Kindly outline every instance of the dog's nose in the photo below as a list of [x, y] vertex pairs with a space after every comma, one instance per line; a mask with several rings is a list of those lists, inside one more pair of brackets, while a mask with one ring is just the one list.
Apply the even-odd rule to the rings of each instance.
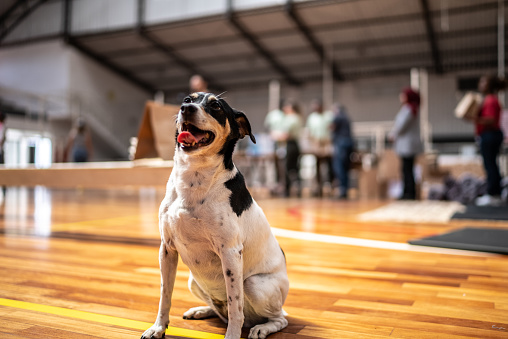
[[186, 114], [192, 114], [196, 112], [197, 110], [197, 109], [194, 105], [190, 104], [185, 104], [181, 106], [181, 113], [185, 115]]

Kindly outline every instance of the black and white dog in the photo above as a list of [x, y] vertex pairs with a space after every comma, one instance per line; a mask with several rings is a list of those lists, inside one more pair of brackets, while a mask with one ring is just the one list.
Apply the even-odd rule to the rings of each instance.
[[247, 190], [243, 176], [234, 165], [232, 155], [237, 141], [247, 135], [255, 142], [248, 119], [245, 114], [232, 108], [221, 98], [210, 93], [198, 92], [185, 98], [177, 117], [177, 142], [174, 159], [174, 167], [168, 181], [166, 193], [159, 210], [159, 227], [162, 240], [159, 255], [162, 282], [159, 308], [156, 323], [143, 334], [142, 339], [163, 337], [169, 322], [169, 313], [179, 254], [191, 272], [189, 283], [190, 291], [208, 305], [191, 309], [183, 314], [184, 319], [201, 319], [218, 315], [227, 325], [226, 339], [240, 338], [242, 326], [251, 327], [249, 338], [263, 338], [286, 327], [288, 323], [282, 310], [289, 288], [284, 254], [272, 233], [265, 215]]

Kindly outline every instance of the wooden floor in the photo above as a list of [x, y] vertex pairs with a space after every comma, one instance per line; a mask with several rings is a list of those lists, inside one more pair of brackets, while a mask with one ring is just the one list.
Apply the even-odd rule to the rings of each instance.
[[[324, 199], [258, 200], [274, 228], [293, 231], [277, 238], [286, 253], [291, 290], [284, 308], [289, 314], [289, 326], [270, 338], [461, 338], [508, 338], [508, 256], [458, 251], [427, 252], [416, 247], [399, 248], [409, 239], [438, 233], [466, 225], [508, 228], [508, 222], [491, 222], [455, 221], [444, 224], [429, 223], [359, 222], [357, 215], [381, 206], [387, 202], [371, 201], [332, 201]], [[153, 189], [93, 190], [52, 190], [37, 186], [37, 189], [9, 188], [0, 206], [0, 338], [138, 338], [155, 319], [159, 295], [157, 210], [164, 191]], [[180, 262], [174, 292], [169, 337], [218, 338], [225, 333], [225, 325], [216, 319], [195, 321], [182, 319], [181, 315], [186, 309], [202, 304], [187, 291], [188, 269]], [[353, 246], [343, 239], [364, 239], [373, 241]], [[292, 235], [308, 232], [319, 235], [310, 240]]]

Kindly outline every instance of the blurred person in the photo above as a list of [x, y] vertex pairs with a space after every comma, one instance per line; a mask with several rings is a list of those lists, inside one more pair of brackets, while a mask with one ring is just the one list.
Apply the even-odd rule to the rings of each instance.
[[286, 150], [285, 149], [285, 143], [280, 140], [283, 133], [284, 133], [283, 128], [284, 113], [281, 108], [282, 104], [282, 100], [278, 108], [269, 111], [265, 118], [264, 123], [265, 128], [273, 142], [273, 160], [275, 169], [275, 173], [276, 187], [272, 188], [272, 194], [277, 194], [281, 188], [281, 182], [284, 175], [282, 172], [284, 165], [280, 163], [285, 157]]
[[332, 137], [333, 147], [333, 167], [335, 175], [339, 182], [339, 194], [336, 198], [343, 199], [348, 199], [349, 179], [350, 158], [353, 148], [353, 139], [351, 129], [351, 123], [345, 107], [339, 104], [334, 104], [333, 109], [333, 119], [330, 125], [330, 129]]
[[[323, 186], [327, 181], [331, 183], [333, 182], [333, 173], [331, 157], [329, 152], [330, 148], [330, 127], [332, 119], [331, 112], [324, 112], [321, 100], [315, 98], [311, 103], [311, 112], [306, 121], [306, 127], [312, 150], [316, 158], [316, 178], [318, 186], [318, 190], [314, 194], [318, 196], [322, 196], [323, 190]], [[322, 177], [322, 164], [326, 167], [328, 179]]]
[[6, 114], [0, 111], [0, 164], [4, 164], [5, 162], [4, 146], [6, 139], [7, 130], [6, 123]]
[[67, 161], [70, 158], [72, 162], [85, 162], [89, 161], [92, 157], [93, 153], [93, 149], [90, 131], [89, 130], [83, 118], [78, 118], [76, 121], [76, 125], [72, 128], [68, 136], [68, 139], [65, 150], [65, 157]]
[[399, 99], [401, 103], [401, 107], [395, 118], [394, 126], [389, 134], [389, 140], [393, 142], [395, 151], [402, 160], [402, 167], [401, 169], [403, 181], [403, 192], [399, 200], [416, 200], [416, 187], [414, 175], [414, 167], [415, 157], [423, 151], [423, 147], [420, 136], [420, 120], [418, 116], [420, 103], [420, 97], [419, 93], [408, 87], [403, 89], [399, 95]]
[[190, 93], [199, 92], [209, 92], [208, 87], [208, 83], [201, 75], [197, 74], [191, 77], [189, 81]]
[[298, 141], [302, 127], [302, 120], [300, 116], [300, 110], [298, 104], [292, 100], [289, 99], [284, 102], [282, 109], [284, 115], [281, 124], [281, 130], [277, 133], [272, 135], [277, 142], [285, 144], [285, 196], [289, 197], [291, 193], [291, 188], [294, 182], [297, 186], [297, 195], [301, 196], [301, 182], [299, 172], [299, 164], [300, 150]]
[[487, 194], [476, 199], [475, 204], [481, 206], [485, 206], [490, 205], [494, 206], [502, 204], [501, 193], [501, 176], [497, 160], [504, 137], [500, 125], [501, 113], [502, 109], [499, 101], [497, 97], [498, 92], [506, 87], [506, 82], [493, 75], [491, 76], [482, 76], [479, 81], [478, 85], [478, 89], [484, 97], [478, 116], [474, 119], [476, 136], [479, 143], [480, 152], [483, 159], [483, 163], [487, 178]]

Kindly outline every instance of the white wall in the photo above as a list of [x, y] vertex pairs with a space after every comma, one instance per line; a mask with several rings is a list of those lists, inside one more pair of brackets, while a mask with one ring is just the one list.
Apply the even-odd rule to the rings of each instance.
[[129, 144], [129, 137], [136, 136], [146, 100], [151, 99], [151, 95], [131, 84], [92, 60], [82, 55], [77, 50], [71, 50], [69, 59], [70, 73], [70, 82], [68, 90], [79, 102], [79, 107], [73, 107], [90, 117], [94, 117], [109, 130], [119, 141], [125, 145], [125, 151]]
[[[397, 76], [369, 79], [364, 79], [334, 84], [334, 102], [339, 102], [346, 107], [353, 122], [392, 121], [400, 108], [399, 95], [402, 88], [409, 86], [410, 79], [409, 74], [405, 76]], [[458, 74], [449, 74], [445, 75], [429, 75], [429, 117], [434, 136], [458, 136], [473, 135], [473, 125], [454, 118], [454, 109], [463, 94], [457, 90], [457, 80]], [[232, 106], [245, 112], [250, 120], [253, 130], [257, 133], [263, 131], [263, 121], [268, 109], [268, 82], [266, 87], [258, 87], [250, 89], [228, 90], [225, 96]], [[291, 97], [298, 100], [302, 108], [303, 118], [307, 117], [310, 112], [310, 100], [322, 97], [322, 83], [316, 82], [297, 88], [282, 86], [281, 91], [281, 98]]]
[[29, 92], [36, 94], [57, 95], [64, 95], [69, 85], [69, 61], [68, 48], [64, 46], [62, 42], [58, 41], [47, 42], [0, 49], [0, 85], [7, 87]]
[[439, 136], [462, 135], [473, 135], [474, 131], [472, 123], [467, 123], [454, 117], [454, 110], [459, 101], [464, 93], [459, 92], [457, 88], [457, 75], [452, 74], [450, 75], [433, 75], [429, 77], [429, 117], [434, 135]]
[[37, 8], [7, 35], [4, 41], [8, 42], [27, 39], [37, 37], [49, 35], [55, 35], [62, 31], [63, 5], [63, 1], [49, 1], [41, 5]]
[[[136, 136], [146, 100], [152, 98], [149, 94], [126, 81], [119, 76], [98, 64], [71, 47], [58, 41], [54, 41], [9, 48], [0, 50], [0, 86], [48, 97], [53, 102], [58, 101], [59, 105], [51, 104], [59, 110], [49, 109], [49, 120], [65, 118], [69, 120], [81, 115], [95, 123], [96, 127], [96, 133], [100, 133], [105, 141], [114, 145], [113, 149], [127, 151], [130, 137]], [[40, 105], [32, 100], [17, 96], [11, 96], [15, 103], [21, 107], [33, 109], [41, 109]], [[108, 155], [97, 152], [98, 159], [107, 159]], [[3, 92], [2, 97], [6, 98]]]

